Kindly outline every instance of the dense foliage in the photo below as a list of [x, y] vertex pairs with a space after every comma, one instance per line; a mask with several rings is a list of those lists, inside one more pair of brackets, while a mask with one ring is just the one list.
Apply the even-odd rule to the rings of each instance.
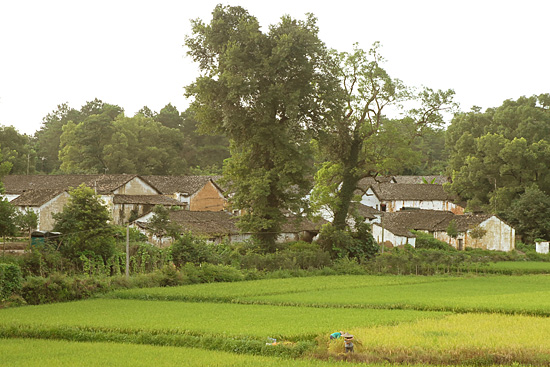
[[202, 129], [225, 134], [231, 141], [231, 156], [225, 163], [224, 176], [228, 190], [233, 193], [231, 199], [233, 208], [244, 210], [238, 226], [262, 239], [269, 251], [274, 251], [274, 241], [285, 220], [285, 211], [300, 212], [304, 204], [303, 199], [310, 189], [310, 166], [307, 128], [317, 127], [321, 120], [330, 119], [338, 90], [337, 81], [330, 69], [330, 60], [327, 49], [318, 37], [317, 21], [311, 14], [303, 21], [283, 16], [278, 24], [270, 26], [267, 32], [263, 33], [256, 18], [240, 7], [218, 5], [214, 10], [211, 21], [208, 25], [199, 20], [192, 21], [193, 34], [185, 40], [189, 54], [198, 65], [202, 75], [186, 88], [187, 96], [193, 97], [191, 108]]
[[53, 215], [55, 222], [54, 231], [61, 232], [63, 236], [62, 242], [60, 246], [60, 250], [63, 255], [74, 262], [89, 253], [99, 256], [105, 261], [113, 255], [114, 247], [113, 227], [109, 223], [110, 219], [110, 215], [106, 207], [99, 196], [93, 192], [94, 190], [84, 185], [82, 185], [69, 192], [70, 197], [62, 212]]

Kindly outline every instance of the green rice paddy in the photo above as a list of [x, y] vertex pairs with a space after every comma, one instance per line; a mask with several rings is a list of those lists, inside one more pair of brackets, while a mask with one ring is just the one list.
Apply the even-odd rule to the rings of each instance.
[[[8, 360], [3, 358], [1, 365], [16, 366], [112, 365], [120, 366], [163, 365], [291, 366], [340, 365], [342, 360], [371, 363], [451, 365], [550, 365], [550, 348], [546, 347], [550, 325], [550, 278], [545, 275], [528, 275], [522, 276], [492, 275], [475, 277], [356, 276], [336, 276], [206, 284], [169, 288], [144, 289], [115, 292], [102, 299], [6, 309], [0, 311], [0, 353], [11, 350]], [[356, 350], [353, 355], [344, 354], [342, 341], [329, 341], [328, 334], [339, 329], [355, 334]], [[267, 338], [277, 338], [278, 345], [266, 345]]]

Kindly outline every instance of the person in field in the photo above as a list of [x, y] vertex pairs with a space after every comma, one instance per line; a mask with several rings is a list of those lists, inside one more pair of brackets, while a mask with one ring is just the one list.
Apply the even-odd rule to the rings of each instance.
[[340, 332], [335, 332], [331, 334], [330, 335], [330, 339], [333, 340], [331, 339], [336, 339], [340, 338], [343, 333], [345, 332], [342, 331], [338, 331]]
[[346, 332], [341, 335], [344, 339], [345, 352], [348, 353], [353, 353], [354, 351], [354, 345], [353, 340], [354, 336]]

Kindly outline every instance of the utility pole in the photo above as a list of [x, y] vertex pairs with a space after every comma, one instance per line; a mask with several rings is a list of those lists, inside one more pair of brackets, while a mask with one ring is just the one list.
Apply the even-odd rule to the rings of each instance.
[[129, 221], [127, 224], [126, 233], [126, 268], [125, 270], [126, 280], [129, 280], [129, 223], [130, 225]]

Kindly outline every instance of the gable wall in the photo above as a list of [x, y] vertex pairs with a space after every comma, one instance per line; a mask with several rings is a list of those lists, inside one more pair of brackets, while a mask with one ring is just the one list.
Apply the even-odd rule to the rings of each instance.
[[377, 223], [373, 223], [372, 228], [372, 234], [374, 238], [378, 244], [385, 244], [390, 243], [394, 247], [409, 244], [415, 247], [416, 238], [411, 238], [403, 236], [396, 235], [384, 228], [384, 229], [379, 225]]
[[380, 201], [371, 188], [370, 187], [362, 197], [360, 202], [364, 205], [380, 210]]
[[7, 199], [8, 202], [10, 202], [20, 196], [19, 194], [3, 194], [5, 195], [0, 195], [0, 198], [3, 199]]
[[49, 231], [53, 230], [55, 223], [52, 214], [55, 213], [61, 213], [64, 207], [68, 202], [70, 195], [66, 192], [64, 192], [44, 204], [39, 208], [38, 229], [44, 231]]
[[220, 211], [224, 209], [226, 204], [225, 199], [220, 191], [209, 181], [199, 190], [190, 198], [189, 210], [194, 211]]
[[152, 195], [159, 194], [154, 188], [144, 181], [138, 177], [135, 177], [124, 185], [115, 190], [113, 194], [132, 195]]
[[483, 237], [479, 239], [475, 239], [470, 236], [469, 231], [465, 233], [460, 233], [456, 239], [451, 238], [445, 231], [439, 231], [432, 234], [435, 238], [448, 243], [452, 245], [453, 247], [458, 248], [459, 239], [461, 238], [466, 249], [466, 247], [509, 252], [515, 249], [515, 230], [511, 227], [496, 217], [493, 216], [480, 224], [479, 226], [487, 231]]

